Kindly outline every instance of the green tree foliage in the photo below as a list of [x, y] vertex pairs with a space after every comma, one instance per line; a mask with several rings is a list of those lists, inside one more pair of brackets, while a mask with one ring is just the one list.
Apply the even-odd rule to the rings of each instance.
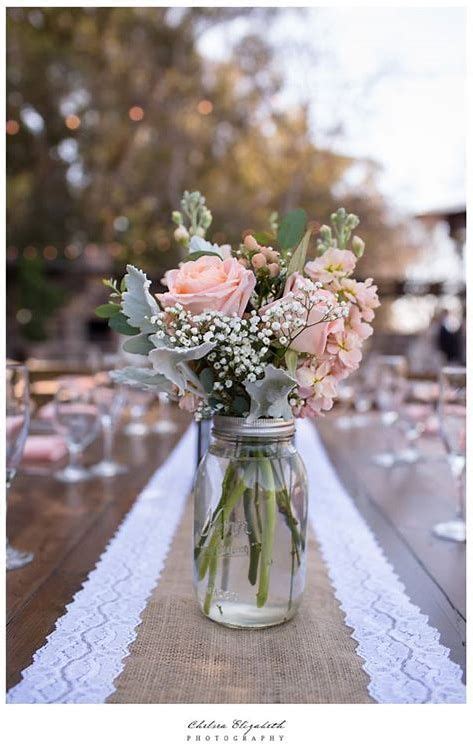
[[[303, 107], [284, 112], [274, 104], [282, 83], [273, 67], [273, 52], [265, 41], [264, 29], [271, 18], [271, 11], [235, 8], [12, 8], [8, 10], [7, 45], [7, 118], [19, 124], [19, 131], [7, 137], [8, 194], [7, 198], [8, 244], [15, 248], [55, 246], [60, 258], [69, 244], [82, 249], [89, 243], [97, 244], [109, 256], [118, 272], [128, 260], [158, 275], [178, 259], [180, 251], [173, 240], [170, 215], [185, 188], [202, 190], [214, 215], [214, 241], [239, 243], [243, 229], [268, 230], [270, 210], [285, 212], [298, 206], [309, 208], [313, 219], [327, 216], [342, 200], [363, 218], [362, 230], [373, 265], [372, 246], [382, 229], [386, 238], [384, 205], [367, 186], [365, 195], [341, 197], [340, 184], [354, 160], [317, 147], [310, 134], [308, 114]], [[227, 22], [238, 15], [254, 13], [254, 34], [241, 39], [228, 62], [211, 62], [198, 52], [198, 40], [206, 29], [219, 24], [224, 36]], [[35, 317], [48, 316], [52, 310], [25, 294], [26, 306], [35, 307]], [[46, 287], [51, 302], [58, 305], [58, 296]], [[36, 291], [42, 276], [36, 271]]]

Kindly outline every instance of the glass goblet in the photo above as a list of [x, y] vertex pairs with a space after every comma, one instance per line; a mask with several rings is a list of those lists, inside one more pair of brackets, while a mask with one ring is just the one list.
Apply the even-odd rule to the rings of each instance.
[[[29, 429], [30, 417], [30, 403], [28, 371], [25, 365], [13, 362], [7, 362], [6, 371], [6, 484], [7, 494], [17, 471], [23, 452]], [[31, 562], [33, 554], [18, 550], [10, 545], [7, 538], [6, 547], [6, 569], [11, 570], [19, 568]]]
[[385, 468], [391, 468], [401, 459], [394, 449], [393, 438], [393, 430], [399, 418], [400, 409], [407, 390], [407, 360], [401, 355], [379, 357], [377, 361], [377, 380], [376, 401], [381, 413], [381, 420], [384, 430], [387, 443], [386, 451], [373, 457], [374, 463]]
[[63, 469], [56, 472], [55, 478], [67, 483], [73, 483], [90, 479], [92, 473], [84, 467], [80, 460], [82, 452], [97, 436], [99, 429], [99, 421], [98, 410], [94, 400], [93, 392], [79, 384], [69, 384], [59, 387], [55, 400], [55, 409], [54, 422], [59, 432], [64, 436], [69, 452], [69, 464]]
[[447, 366], [442, 369], [440, 375], [440, 391], [438, 409], [440, 435], [445, 447], [450, 468], [456, 487], [456, 515], [454, 519], [436, 524], [433, 529], [434, 534], [441, 538], [461, 542], [466, 542], [465, 503], [466, 433], [466, 369], [462, 367]]
[[98, 409], [103, 438], [103, 459], [89, 470], [96, 476], [109, 478], [127, 472], [127, 467], [113, 460], [113, 447], [116, 430], [126, 403], [126, 395], [124, 387], [116, 384], [111, 380], [108, 373], [99, 373], [96, 377], [96, 386], [94, 390], [94, 400]]

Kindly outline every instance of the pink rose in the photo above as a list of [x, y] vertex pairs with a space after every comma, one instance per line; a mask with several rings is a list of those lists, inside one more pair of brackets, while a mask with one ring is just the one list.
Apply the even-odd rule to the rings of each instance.
[[223, 261], [216, 256], [204, 255], [197, 260], [185, 263], [178, 269], [172, 269], [165, 274], [164, 281], [170, 291], [156, 295], [163, 307], [172, 306], [179, 303], [187, 310], [194, 314], [199, 314], [205, 311], [217, 311], [223, 314], [242, 316], [254, 288], [256, 280], [253, 272], [244, 268], [235, 258], [229, 257]]
[[[322, 322], [327, 310], [327, 306], [332, 307], [338, 302], [332, 293], [321, 289], [317, 293], [324, 302], [319, 305], [314, 305], [310, 310], [306, 325], [298, 329], [300, 331], [290, 343], [290, 348], [295, 351], [320, 356], [324, 353], [328, 336], [332, 331], [337, 329], [336, 320], [331, 322]], [[261, 308], [259, 314], [264, 314], [281, 302], [290, 301], [291, 299], [302, 300], [303, 298], [299, 293], [305, 277], [298, 273], [294, 273], [287, 278], [282, 298]]]

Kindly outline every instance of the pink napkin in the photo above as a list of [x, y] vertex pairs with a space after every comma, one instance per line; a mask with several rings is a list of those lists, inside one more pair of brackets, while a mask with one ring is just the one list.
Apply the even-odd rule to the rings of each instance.
[[27, 438], [22, 459], [23, 463], [40, 462], [55, 462], [62, 458], [67, 452], [67, 446], [63, 438], [58, 435], [39, 435], [35, 436], [30, 436]]

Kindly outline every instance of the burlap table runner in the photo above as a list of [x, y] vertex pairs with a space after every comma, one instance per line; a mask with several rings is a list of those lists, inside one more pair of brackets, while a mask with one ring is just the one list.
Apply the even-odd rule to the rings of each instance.
[[351, 631], [346, 625], [314, 537], [309, 537], [307, 583], [303, 604], [295, 618], [287, 624], [261, 630], [238, 630], [220, 626], [201, 615], [192, 589], [191, 544], [192, 506], [189, 502], [168, 556], [162, 576], [142, 614], [142, 620], [121, 674], [115, 681], [116, 691], [107, 699], [110, 703], [373, 703], [367, 691], [368, 677], [362, 667], [362, 660], [356, 653], [356, 643], [350, 636]]

